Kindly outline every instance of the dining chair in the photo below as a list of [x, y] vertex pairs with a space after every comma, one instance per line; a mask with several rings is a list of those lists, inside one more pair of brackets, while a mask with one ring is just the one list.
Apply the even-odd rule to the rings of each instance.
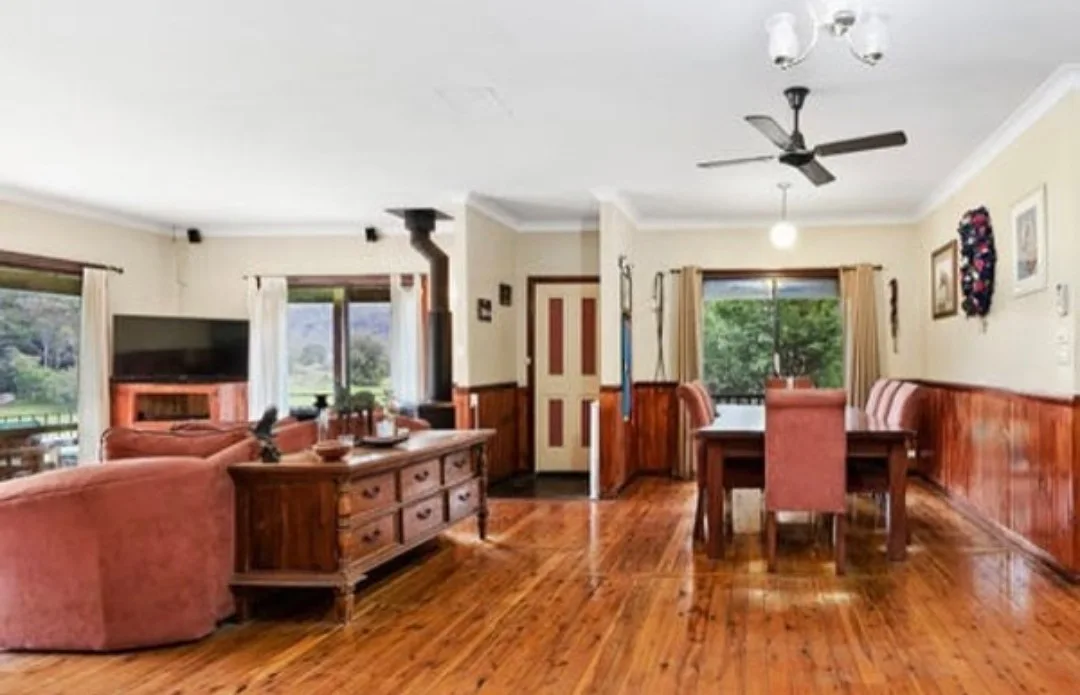
[[[810, 389], [814, 388], [812, 380], [809, 376], [797, 376], [795, 377], [790, 377], [791, 381], [790, 388], [797, 389]], [[766, 381], [766, 389], [785, 389], [789, 388], [789, 377], [769, 377]]]
[[833, 515], [835, 561], [837, 574], [845, 574], [845, 564], [847, 439], [845, 425], [846, 392], [837, 389], [792, 390], [776, 389], [766, 392], [765, 471], [765, 492], [767, 563], [769, 572], [776, 572], [777, 512], [829, 513]]
[[879, 378], [874, 383], [869, 391], [864, 410], [868, 414], [874, 414], [879, 407], [884, 391], [890, 380], [885, 378]]
[[711, 418], [715, 419], [717, 415], [717, 411], [716, 404], [706, 385], [699, 379], [691, 382], [691, 386], [698, 390], [706, 405]]
[[873, 417], [882, 420], [887, 418], [893, 400], [897, 392], [904, 382], [890, 380], [882, 390], [881, 396], [874, 411], [869, 413]]
[[693, 532], [693, 539], [702, 540], [705, 536], [706, 489], [707, 473], [704, 441], [693, 436], [693, 431], [712, 424], [714, 416], [702, 391], [691, 382], [678, 385], [676, 392], [677, 397], [686, 410], [688, 422], [687, 432], [682, 433], [686, 438], [695, 461], [697, 492]]

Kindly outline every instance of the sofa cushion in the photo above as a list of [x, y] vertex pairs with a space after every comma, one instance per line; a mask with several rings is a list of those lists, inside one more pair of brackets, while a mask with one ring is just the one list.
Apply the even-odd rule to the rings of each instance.
[[191, 456], [207, 458], [249, 437], [249, 432], [244, 428], [237, 427], [225, 430], [194, 430], [165, 432], [140, 430], [128, 428], [114, 428], [106, 433], [104, 439], [104, 459], [109, 460], [166, 456]]

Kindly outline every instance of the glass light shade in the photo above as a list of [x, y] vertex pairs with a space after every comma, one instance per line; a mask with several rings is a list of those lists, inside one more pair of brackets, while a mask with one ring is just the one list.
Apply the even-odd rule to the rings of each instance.
[[859, 23], [859, 38], [857, 50], [863, 57], [876, 62], [882, 59], [890, 47], [888, 26], [885, 17], [879, 13], [867, 13]]
[[776, 65], [785, 65], [792, 62], [799, 56], [800, 42], [795, 28], [796, 22], [795, 16], [790, 13], [779, 13], [771, 17], [766, 23], [766, 27], [769, 37], [769, 56]]
[[798, 231], [795, 225], [790, 222], [783, 220], [773, 225], [769, 232], [769, 237], [770, 241], [776, 248], [783, 249], [791, 248], [796, 242]]

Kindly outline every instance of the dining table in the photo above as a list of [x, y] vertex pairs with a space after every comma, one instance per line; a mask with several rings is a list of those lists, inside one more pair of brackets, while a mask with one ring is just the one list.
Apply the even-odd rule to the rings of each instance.
[[[764, 405], [719, 405], [713, 423], [696, 431], [699, 459], [705, 466], [704, 484], [706, 489], [706, 553], [710, 559], [722, 559], [725, 551], [724, 514], [726, 490], [746, 488], [764, 489], [766, 413]], [[914, 450], [915, 432], [853, 407], [847, 407], [845, 415], [849, 469], [853, 465], [880, 471], [888, 501], [887, 510], [888, 533], [885, 553], [890, 561], [900, 561], [906, 558], [908, 538], [906, 498], [908, 465]], [[849, 475], [849, 492], [853, 481]]]

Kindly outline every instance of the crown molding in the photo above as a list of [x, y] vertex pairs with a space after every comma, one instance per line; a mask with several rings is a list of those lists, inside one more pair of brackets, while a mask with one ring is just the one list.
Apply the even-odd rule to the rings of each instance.
[[1006, 149], [1055, 107], [1060, 101], [1073, 92], [1080, 90], [1080, 63], [1070, 63], [1059, 67], [985, 140], [950, 174], [918, 208], [916, 216], [921, 221], [959, 191], [989, 165]]
[[[730, 220], [702, 218], [650, 218], [638, 224], [637, 229], [642, 232], [735, 231], [744, 231], [770, 228], [778, 220], [774, 217], [758, 217], [739, 220]], [[810, 230], [828, 228], [840, 229], [844, 228], [889, 227], [914, 226], [918, 219], [909, 215], [886, 215], [884, 216], [863, 216], [859, 217], [791, 219], [800, 229]]]
[[518, 229], [519, 233], [540, 234], [561, 234], [584, 233], [596, 233], [599, 229], [599, 220], [564, 220], [533, 222], [522, 224]]
[[640, 224], [641, 216], [635, 205], [619, 189], [604, 187], [591, 189], [591, 192], [596, 199], [602, 203], [611, 204], [630, 220], [632, 224], [637, 228]]
[[516, 232], [522, 225], [522, 221], [491, 199], [470, 192], [454, 201], [455, 203], [476, 210], [492, 220]]
[[115, 226], [169, 236], [174, 233], [175, 226], [159, 221], [128, 214], [107, 208], [80, 203], [59, 197], [34, 192], [12, 186], [0, 186], [0, 201], [73, 217], [99, 222]]

